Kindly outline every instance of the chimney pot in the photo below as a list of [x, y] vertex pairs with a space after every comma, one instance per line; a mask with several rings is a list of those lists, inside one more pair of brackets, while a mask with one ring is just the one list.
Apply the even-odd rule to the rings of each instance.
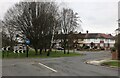
[[86, 33], [88, 34], [89, 31], [87, 29]]

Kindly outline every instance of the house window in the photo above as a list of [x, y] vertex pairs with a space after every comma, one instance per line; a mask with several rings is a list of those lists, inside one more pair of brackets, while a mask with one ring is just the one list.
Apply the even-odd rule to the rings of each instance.
[[95, 46], [98, 46], [98, 44], [95, 44]]
[[114, 44], [110, 44], [110, 47], [114, 47]]
[[102, 41], [105, 39], [100, 39]]
[[108, 39], [105, 39], [105, 41], [108, 41]]
[[87, 41], [90, 41], [90, 39], [87, 39]]

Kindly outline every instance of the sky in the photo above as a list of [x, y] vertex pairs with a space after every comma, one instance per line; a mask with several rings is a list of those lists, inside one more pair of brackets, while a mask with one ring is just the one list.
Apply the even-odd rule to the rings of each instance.
[[[83, 22], [79, 24], [81, 24], [81, 26], [80, 28], [80, 25], [77, 29], [78, 32], [82, 30], [81, 29], [82, 26], [83, 31], [82, 32], [85, 33], [87, 29], [89, 32], [90, 33], [104, 33], [115, 34], [115, 29], [119, 28], [118, 27], [118, 21], [117, 23], [118, 17], [118, 1], [120, 0], [59, 0], [59, 2], [64, 2], [60, 5], [68, 7], [72, 9], [76, 12], [78, 13], [80, 18], [79, 19]], [[6, 14], [7, 9], [8, 9], [13, 6], [16, 2], [21, 1], [19, 0], [0, 0], [0, 19], [3, 19], [5, 12]]]

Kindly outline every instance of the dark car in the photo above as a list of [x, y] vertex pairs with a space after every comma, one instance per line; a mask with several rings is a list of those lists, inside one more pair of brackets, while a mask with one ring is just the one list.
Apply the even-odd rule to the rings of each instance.
[[60, 50], [64, 50], [64, 48], [60, 47], [56, 49]]

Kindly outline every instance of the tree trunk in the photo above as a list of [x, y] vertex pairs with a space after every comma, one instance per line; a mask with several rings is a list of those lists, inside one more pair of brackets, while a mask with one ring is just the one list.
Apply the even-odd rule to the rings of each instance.
[[64, 46], [64, 54], [66, 54], [66, 48]]
[[48, 51], [47, 56], [50, 56], [50, 52], [52, 51], [51, 47]]
[[68, 45], [68, 50], [67, 54], [69, 54], [69, 47]]
[[35, 48], [35, 55], [38, 55], [38, 50], [39, 49]]
[[73, 49], [73, 53], [75, 53], [75, 49]]
[[47, 56], [51, 55], [50, 54], [50, 51], [48, 50]]
[[10, 43], [10, 52], [14, 51], [13, 50], [13, 41], [11, 37], [10, 41], [9, 45]]
[[41, 47], [39, 54], [41, 55], [42, 54], [42, 50], [43, 50]]
[[46, 54], [47, 50], [45, 47], [45, 52]]
[[66, 54], [66, 40], [64, 40], [64, 54]]

